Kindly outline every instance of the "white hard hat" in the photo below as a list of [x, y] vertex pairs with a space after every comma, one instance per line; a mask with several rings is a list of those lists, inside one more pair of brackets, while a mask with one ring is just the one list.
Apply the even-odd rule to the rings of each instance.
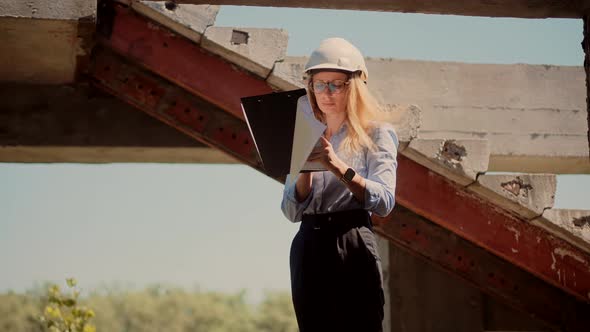
[[366, 81], [368, 78], [368, 73], [363, 56], [359, 50], [356, 47], [346, 40], [341, 38], [329, 38], [323, 40], [320, 44], [318, 48], [313, 51], [305, 67], [305, 72], [308, 73], [313, 70], [326, 69], [333, 69], [348, 72], [361, 72], [361, 79]]

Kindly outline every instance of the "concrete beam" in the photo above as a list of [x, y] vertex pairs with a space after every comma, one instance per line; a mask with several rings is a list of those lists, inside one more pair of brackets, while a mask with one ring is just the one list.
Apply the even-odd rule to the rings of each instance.
[[201, 46], [205, 49], [213, 53], [221, 56], [227, 60], [265, 79], [268, 77], [276, 62], [283, 61], [286, 55], [288, 39], [288, 35], [285, 30], [275, 29], [241, 28], [219, 27], [211, 27], [206, 30]]
[[117, 99], [82, 84], [70, 86], [15, 84], [2, 83], [0, 90], [0, 162], [18, 162], [35, 163], [58, 162], [99, 163], [124, 162], [235, 163], [235, 159], [220, 151], [206, 147], [189, 137], [122, 102]]
[[549, 231], [555, 235], [566, 240], [571, 243], [588, 252], [590, 252], [590, 211], [586, 210], [549, 209], [544, 212], [542, 216], [533, 220], [532, 223]]
[[441, 139], [435, 140], [415, 139], [410, 142], [408, 147], [402, 151], [404, 155], [422, 165], [464, 186], [466, 186], [476, 181], [478, 175], [487, 171], [489, 160], [489, 145], [487, 140], [447, 140]]
[[579, 18], [590, 9], [590, 1], [585, 0], [573, 1], [556, 1], [544, 0], [540, 1], [528, 0], [503, 0], [497, 1], [475, 0], [431, 1], [396, 0], [367, 0], [363, 1], [345, 0], [283, 0], [279, 1], [273, 0], [173, 0], [179, 3], [230, 5], [281, 7], [334, 9], [404, 12], [411, 13], [440, 14], [478, 16], [532, 18], [546, 18], [550, 17], [563, 18]]
[[556, 179], [555, 175], [538, 174], [520, 174], [516, 175], [506, 174], [486, 174], [478, 177], [477, 182], [470, 186], [469, 189], [487, 198], [489, 202], [514, 212], [528, 220], [535, 218], [543, 214], [544, 210], [553, 207], [556, 188]]
[[194, 163], [221, 164], [240, 163], [236, 159], [221, 151], [206, 147], [130, 147], [108, 146], [92, 146], [84, 145], [82, 146], [0, 146], [0, 162], [13, 163]]
[[171, 29], [197, 43], [200, 43], [202, 36], [207, 28], [213, 25], [220, 6], [202, 5], [196, 5], [184, 4], [182, 5], [168, 4], [162, 1], [133, 1], [131, 4], [133, 9], [143, 15]]
[[[490, 143], [490, 171], [514, 171], [532, 173], [590, 173], [590, 162], [587, 138], [588, 132], [586, 102], [585, 73], [582, 67], [564, 66], [475, 64], [367, 58], [369, 74], [368, 85], [382, 104], [418, 105], [422, 112], [422, 121], [418, 138], [431, 139], [487, 139]], [[283, 63], [278, 63], [268, 79], [269, 84], [282, 89], [291, 89], [302, 86], [303, 70], [307, 57], [287, 57]]]

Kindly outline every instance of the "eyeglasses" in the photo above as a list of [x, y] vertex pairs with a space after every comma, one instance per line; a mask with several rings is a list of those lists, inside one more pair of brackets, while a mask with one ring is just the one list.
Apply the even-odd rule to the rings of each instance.
[[326, 82], [317, 80], [319, 81], [314, 81], [310, 83], [311, 90], [317, 93], [322, 93], [326, 92], [326, 86], [332, 94], [337, 94], [343, 91], [346, 86], [351, 82], [347, 80], [335, 80]]

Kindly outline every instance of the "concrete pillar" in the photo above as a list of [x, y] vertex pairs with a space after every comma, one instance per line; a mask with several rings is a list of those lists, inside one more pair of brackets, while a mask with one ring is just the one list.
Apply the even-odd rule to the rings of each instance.
[[390, 286], [389, 275], [390, 267], [389, 260], [390, 262], [390, 257], [389, 253], [391, 244], [390, 244], [389, 240], [381, 236], [377, 235], [376, 237], [377, 241], [378, 249], [381, 260], [382, 278], [383, 276], [383, 285], [385, 300], [384, 308], [383, 331], [386, 332], [392, 332], [391, 319]]
[[588, 130], [587, 134], [588, 136], [588, 140], [589, 158], [590, 160], [590, 102], [589, 98], [590, 94], [590, 35], [589, 31], [590, 31], [588, 20], [589, 20], [590, 16], [584, 14], [583, 19], [583, 34], [584, 38], [582, 44], [583, 49], [585, 54], [584, 65], [585, 70], [586, 74], [586, 78], [587, 98], [586, 96]]
[[521, 312], [507, 306], [500, 301], [483, 293], [479, 289], [455, 276], [443, 271], [424, 259], [417, 257], [390, 243], [389, 253], [389, 310], [389, 328], [384, 332], [487, 332], [512, 331], [516, 332], [551, 331], [556, 330], [528, 313]]

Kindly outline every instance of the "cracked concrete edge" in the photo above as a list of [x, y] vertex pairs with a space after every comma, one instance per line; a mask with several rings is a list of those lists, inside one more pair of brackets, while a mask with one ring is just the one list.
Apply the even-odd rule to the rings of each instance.
[[411, 104], [407, 105], [403, 104], [386, 104], [382, 106], [382, 113], [380, 116], [380, 120], [387, 122], [393, 125], [398, 136], [399, 141], [407, 143], [417, 138], [418, 137], [423, 118], [423, 111], [419, 106]]
[[286, 55], [288, 40], [288, 34], [286, 30], [280, 29], [245, 28], [223, 27], [212, 26], [206, 29], [201, 42], [201, 47], [211, 52], [220, 56], [228, 61], [257, 75], [265, 79], [270, 75], [277, 62], [283, 61]]
[[548, 209], [543, 212], [543, 215], [532, 220], [531, 223], [548, 231], [554, 235], [565, 240], [570, 243], [587, 252], [590, 253], [590, 210], [551, 209]]
[[141, 14], [155, 21], [198, 44], [201, 43], [202, 38], [207, 28], [214, 24], [217, 15], [219, 11], [219, 6], [209, 5], [176, 4], [175, 6], [168, 9], [165, 2], [161, 1], [131, 1], [130, 4], [132, 9]]
[[305, 87], [303, 76], [305, 63], [307, 62], [307, 57], [289, 57], [288, 60], [276, 62], [271, 73], [269, 75], [266, 81], [269, 85], [278, 90], [292, 90]]
[[553, 207], [557, 181], [555, 174], [483, 174], [476, 177], [477, 181], [467, 187], [468, 189], [486, 198], [491, 202], [505, 209], [515, 213], [529, 220], [536, 218], [542, 215], [545, 210]]
[[489, 162], [489, 142], [484, 139], [450, 140], [443, 139], [414, 139], [409, 142], [409, 146], [403, 152], [404, 155], [418, 163], [430, 169], [463, 186], [467, 186], [475, 182], [478, 175], [487, 171]]

